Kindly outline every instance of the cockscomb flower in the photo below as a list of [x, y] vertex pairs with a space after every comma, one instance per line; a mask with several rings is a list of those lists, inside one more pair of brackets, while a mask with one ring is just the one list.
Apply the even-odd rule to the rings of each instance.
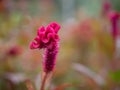
[[43, 48], [47, 48], [50, 44], [54, 42], [58, 42], [59, 41], [59, 37], [57, 33], [60, 28], [60, 26], [56, 23], [54, 22], [50, 24], [45, 28], [44, 26], [41, 26], [38, 30], [36, 38], [34, 40], [36, 41], [34, 41], [30, 44], [30, 48], [33, 49], [39, 48], [39, 49]]
[[55, 65], [56, 60], [56, 56], [58, 52], [59, 44], [58, 46], [59, 41], [59, 37], [58, 34], [57, 34], [60, 28], [60, 25], [56, 24], [58, 23], [53, 22], [51, 23], [47, 26], [46, 27], [42, 26], [38, 29], [37, 36], [35, 37], [33, 42], [31, 42], [30, 47], [32, 49], [40, 49], [44, 48], [45, 50], [44, 58], [43, 63], [43, 68], [44, 72], [49, 72], [53, 70]]

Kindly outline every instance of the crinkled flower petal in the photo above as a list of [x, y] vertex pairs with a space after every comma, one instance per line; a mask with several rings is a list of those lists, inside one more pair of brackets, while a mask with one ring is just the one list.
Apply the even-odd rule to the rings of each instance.
[[30, 45], [30, 49], [34, 49], [39, 48], [40, 45], [36, 42], [31, 42]]
[[40, 48], [38, 49], [45, 48], [48, 46], [49, 46], [49, 44], [53, 43], [51, 42], [55, 42], [59, 41], [59, 35], [58, 37], [57, 33], [60, 28], [60, 25], [56, 24], [58, 23], [52, 22], [54, 23], [50, 23], [46, 28], [43, 26], [40, 27], [37, 32], [37, 36], [33, 39], [36, 40], [30, 44], [30, 48], [33, 49]]
[[52, 27], [54, 30], [56, 34], [60, 28], [60, 24], [59, 26], [56, 22], [54, 22], [48, 25], [48, 26]]
[[46, 27], [42, 26], [38, 29], [37, 34], [39, 36], [41, 36], [41, 32], [42, 34], [45, 30], [45, 28]]

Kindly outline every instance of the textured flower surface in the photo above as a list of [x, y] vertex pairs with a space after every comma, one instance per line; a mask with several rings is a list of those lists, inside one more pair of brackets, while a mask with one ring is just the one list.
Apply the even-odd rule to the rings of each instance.
[[56, 57], [58, 53], [59, 45], [57, 42], [52, 43], [47, 49], [46, 47], [44, 57], [43, 64], [43, 68], [44, 72], [48, 72], [53, 71], [54, 68], [56, 63]]
[[48, 47], [51, 43], [59, 41], [59, 35], [58, 37], [57, 33], [60, 28], [60, 24], [59, 26], [56, 22], [53, 22], [49, 24], [46, 28], [43, 26], [42, 26], [38, 29], [37, 36], [33, 39], [36, 41], [31, 42], [30, 47], [32, 49], [34, 49], [39, 48], [39, 49]]

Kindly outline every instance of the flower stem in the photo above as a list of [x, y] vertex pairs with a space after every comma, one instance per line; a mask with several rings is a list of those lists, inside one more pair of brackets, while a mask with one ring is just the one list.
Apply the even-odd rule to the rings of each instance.
[[45, 90], [45, 84], [49, 73], [45, 72], [45, 75], [44, 73], [43, 78], [41, 84], [40, 90]]

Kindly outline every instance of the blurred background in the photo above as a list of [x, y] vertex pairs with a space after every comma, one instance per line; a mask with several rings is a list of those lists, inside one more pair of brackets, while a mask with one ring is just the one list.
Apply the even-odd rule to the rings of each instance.
[[41, 78], [40, 76], [41, 72], [42, 59], [43, 51], [37, 50], [30, 50], [29, 45], [30, 41], [36, 36], [36, 32], [38, 28], [42, 25], [46, 25], [53, 21], [60, 23], [61, 29], [59, 33], [60, 37], [60, 45], [59, 54], [58, 54], [56, 67], [51, 81], [49, 86], [49, 90], [120, 90], [120, 17], [120, 12], [119, 14], [120, 8], [120, 0], [0, 0], [0, 90], [39, 90]]

